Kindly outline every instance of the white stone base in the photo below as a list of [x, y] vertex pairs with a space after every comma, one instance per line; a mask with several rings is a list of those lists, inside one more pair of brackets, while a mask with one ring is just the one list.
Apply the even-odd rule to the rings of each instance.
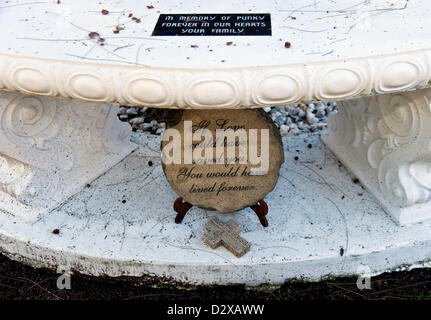
[[[247, 209], [231, 214], [218, 214], [193, 207], [181, 224], [175, 224], [172, 206], [177, 196], [168, 185], [160, 165], [159, 137], [134, 133], [131, 139], [140, 144], [139, 149], [58, 208], [32, 224], [24, 223], [10, 215], [0, 213], [0, 250], [14, 259], [39, 267], [70, 269], [87, 275], [140, 277], [146, 275], [158, 276], [195, 284], [217, 284], [240, 283], [255, 285], [262, 283], [281, 283], [288, 279], [318, 280], [324, 277], [363, 274], [368, 267], [371, 274], [402, 268], [430, 266], [431, 256], [431, 221], [399, 227], [390, 218], [372, 196], [359, 185], [352, 182], [352, 178], [331, 152], [324, 147], [317, 134], [283, 138], [286, 160], [281, 169], [278, 184], [266, 199], [269, 206], [269, 228], [263, 228], [252, 210]], [[223, 222], [233, 218], [242, 228], [240, 235], [251, 243], [251, 251], [238, 259], [223, 247], [213, 250], [204, 245], [204, 226], [212, 216], [218, 216]], [[57, 236], [51, 232], [55, 229], [61, 230]], [[152, 166], [147, 165], [149, 160], [153, 162]], [[313, 148], [306, 148], [310, 142]]]
[[122, 123], [116, 118], [117, 107], [108, 105], [18, 94], [1, 92], [0, 99], [0, 210], [24, 221], [31, 222], [51, 211], [120, 161], [136, 147], [129, 143], [132, 128], [126, 123]]
[[329, 136], [323, 139], [325, 143], [340, 160], [362, 183], [375, 197], [396, 222], [401, 225], [423, 221], [431, 218], [431, 88], [409, 92], [383, 95], [340, 102], [338, 114], [329, 116], [328, 125]]

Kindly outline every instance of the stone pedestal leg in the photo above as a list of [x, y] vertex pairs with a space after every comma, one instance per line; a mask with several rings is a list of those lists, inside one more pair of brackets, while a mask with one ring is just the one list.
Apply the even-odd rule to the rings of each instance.
[[131, 128], [127, 123], [122, 123], [117, 119], [115, 106], [45, 97], [38, 97], [12, 93], [0, 92], [0, 214], [9, 214], [26, 221], [32, 221], [55, 208], [96, 178], [104, 173], [121, 160], [135, 148], [130, 142]]
[[329, 117], [328, 124], [329, 137], [322, 139], [329, 148], [339, 159], [362, 183], [377, 199], [383, 207], [394, 219], [399, 225], [421, 221], [431, 218], [431, 89], [424, 89], [416, 91], [383, 95], [346, 101], [339, 103], [339, 112]]

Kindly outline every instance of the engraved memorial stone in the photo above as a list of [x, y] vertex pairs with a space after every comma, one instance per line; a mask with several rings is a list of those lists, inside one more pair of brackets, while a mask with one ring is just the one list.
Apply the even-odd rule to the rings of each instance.
[[162, 152], [162, 166], [168, 181], [175, 192], [187, 202], [198, 207], [214, 210], [224, 213], [237, 211], [246, 207], [255, 205], [269, 193], [275, 187], [278, 177], [280, 167], [284, 160], [284, 155], [280, 135], [270, 118], [262, 111], [258, 109], [252, 110], [206, 110], [202, 111], [192, 110], [179, 111], [176, 121], [170, 125], [163, 135], [161, 146]]

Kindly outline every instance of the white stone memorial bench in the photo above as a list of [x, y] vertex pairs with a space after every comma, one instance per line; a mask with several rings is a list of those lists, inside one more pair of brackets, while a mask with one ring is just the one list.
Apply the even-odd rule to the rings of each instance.
[[[117, 105], [188, 109], [206, 109], [257, 108], [326, 101], [338, 101], [339, 113], [330, 117], [324, 143], [361, 182], [396, 223], [403, 225], [431, 218], [431, 65], [430, 2], [422, 0], [357, 1], [261, 1], [159, 1], [151, 4], [136, 0], [113, 1], [51, 0], [34, 2], [12, 0], [0, 2], [0, 211], [4, 241], [9, 218], [24, 225], [38, 222], [121, 161], [137, 147], [130, 141], [131, 127], [117, 120]], [[152, 35], [160, 15], [185, 14], [185, 22], [194, 22], [187, 15], [198, 15], [200, 23], [211, 18], [211, 13], [224, 14], [227, 22], [231, 14], [270, 14], [271, 35], [242, 35], [244, 27], [254, 25], [230, 23], [208, 31], [212, 35], [188, 36], [195, 31], [193, 25], [180, 27], [178, 36]], [[7, 246], [2, 244], [2, 248], [10, 253], [30, 257], [32, 249]], [[282, 278], [266, 279], [263, 272], [251, 282], [278, 281]], [[72, 250], [72, 243], [60, 241], [57, 249]], [[120, 274], [110, 270], [85, 271], [91, 274]], [[208, 282], [227, 281], [227, 274], [212, 277]], [[122, 259], [122, 253], [111, 253], [111, 257]], [[135, 274], [129, 264], [126, 274]], [[242, 18], [244, 23], [252, 23], [253, 19]], [[270, 26], [256, 26], [267, 32]], [[242, 281], [245, 276], [238, 276], [233, 282]], [[67, 224], [60, 217], [58, 225]]]

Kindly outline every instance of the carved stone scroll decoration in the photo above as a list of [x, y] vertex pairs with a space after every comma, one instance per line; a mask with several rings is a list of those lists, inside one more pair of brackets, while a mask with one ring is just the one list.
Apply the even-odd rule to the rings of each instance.
[[133, 149], [130, 140], [131, 129], [129, 125], [118, 121], [116, 117], [116, 107], [88, 102], [67, 101], [54, 98], [30, 96], [14, 93], [2, 92], [0, 98], [0, 210], [25, 220], [31, 221], [53, 209], [122, 159]]
[[431, 89], [423, 89], [411, 92], [381, 95], [369, 98], [364, 98], [341, 102], [338, 114], [330, 117], [328, 125], [329, 136], [323, 140], [327, 145], [345, 165], [349, 169], [359, 178], [364, 185], [380, 202], [386, 210], [400, 224], [424, 220], [431, 217]]

